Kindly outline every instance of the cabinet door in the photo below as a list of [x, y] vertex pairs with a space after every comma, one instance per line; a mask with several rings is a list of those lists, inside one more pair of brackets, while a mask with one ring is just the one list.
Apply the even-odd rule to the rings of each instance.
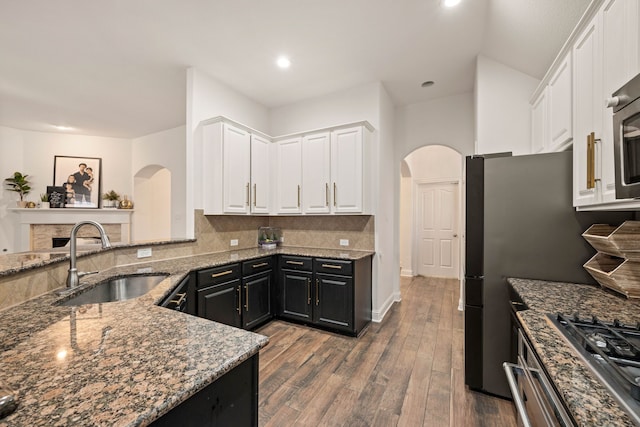
[[242, 327], [240, 303], [240, 280], [236, 279], [219, 285], [215, 285], [197, 290], [197, 298], [198, 302], [197, 315], [204, 318], [239, 328]]
[[270, 209], [270, 178], [271, 160], [270, 155], [271, 141], [253, 134], [251, 138], [251, 213], [269, 214]]
[[331, 169], [333, 200], [333, 213], [358, 213], [363, 211], [363, 140], [362, 127], [333, 130], [331, 136]]
[[599, 33], [600, 29], [599, 20], [600, 15], [597, 15], [589, 24], [578, 38], [573, 48], [574, 72], [574, 131], [573, 136], [574, 140], [573, 149], [574, 160], [573, 164], [574, 168], [574, 206], [579, 206], [597, 203], [599, 199], [596, 187], [588, 188], [587, 181], [587, 159], [588, 155], [587, 144], [587, 137], [591, 132], [595, 132], [595, 138], [601, 138], [601, 105], [600, 88], [602, 79], [600, 50], [599, 45]]
[[319, 325], [343, 330], [352, 332], [353, 328], [353, 282], [351, 277], [320, 274], [316, 274], [315, 281], [315, 298], [313, 312], [313, 322]]
[[572, 137], [572, 65], [570, 52], [561, 63], [549, 82], [548, 89], [548, 134], [546, 151], [554, 151], [571, 141]]
[[243, 315], [242, 324], [245, 329], [251, 329], [255, 327], [271, 318], [271, 284], [272, 270], [243, 279]]
[[279, 287], [280, 289], [280, 317], [299, 320], [308, 322], [312, 320], [312, 273], [303, 271], [281, 270]]
[[536, 153], [541, 152], [545, 149], [547, 116], [547, 91], [546, 87], [531, 106], [531, 123], [532, 121], [531, 135], [532, 153]]
[[602, 131], [600, 147], [600, 156], [601, 202], [610, 202], [615, 201], [615, 177], [614, 162], [612, 109], [603, 107], [605, 100], [640, 71], [638, 60], [639, 41], [638, 36], [639, 9], [637, 0], [607, 0], [602, 9], [602, 55], [603, 77], [602, 98], [597, 100], [599, 105], [602, 109]]
[[278, 141], [277, 143], [277, 204], [276, 208], [277, 212], [282, 214], [301, 213], [301, 201], [302, 161], [301, 138], [294, 138], [288, 140]]
[[330, 132], [324, 132], [317, 134], [309, 135], [304, 137], [302, 143], [302, 167], [303, 174], [302, 178], [303, 198], [303, 211], [306, 213], [330, 213], [330, 193], [329, 184], [331, 179], [330, 172]]
[[223, 165], [224, 170], [223, 183], [223, 211], [226, 213], [249, 213], [250, 183], [250, 134], [243, 130], [229, 125], [225, 123], [223, 126], [223, 156], [224, 160]]

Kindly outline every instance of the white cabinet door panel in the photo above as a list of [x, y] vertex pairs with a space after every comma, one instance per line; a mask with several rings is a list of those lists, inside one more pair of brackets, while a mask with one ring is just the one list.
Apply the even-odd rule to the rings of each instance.
[[294, 214], [301, 213], [301, 207], [302, 155], [301, 138], [297, 137], [292, 139], [279, 141], [277, 143], [277, 190], [277, 212], [281, 214]]
[[302, 191], [303, 209], [304, 213], [310, 213], [314, 214], [330, 212], [330, 189], [329, 189], [331, 178], [330, 171], [331, 165], [330, 152], [330, 132], [321, 132], [323, 133], [308, 135], [304, 137], [302, 143]]

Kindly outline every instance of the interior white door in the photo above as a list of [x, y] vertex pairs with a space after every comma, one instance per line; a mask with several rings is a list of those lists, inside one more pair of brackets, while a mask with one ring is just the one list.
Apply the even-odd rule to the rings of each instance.
[[418, 242], [417, 246], [418, 274], [423, 276], [436, 277], [459, 278], [459, 253], [458, 210], [459, 206], [458, 195], [458, 183], [430, 183], [417, 185], [416, 204], [416, 223]]

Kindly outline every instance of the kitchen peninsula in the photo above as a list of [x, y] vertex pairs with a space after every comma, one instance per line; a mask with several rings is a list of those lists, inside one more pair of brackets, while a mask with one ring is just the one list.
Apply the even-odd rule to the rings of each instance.
[[[115, 263], [95, 275], [84, 278], [83, 283], [90, 286], [116, 275], [147, 274], [166, 274], [167, 278], [147, 294], [127, 301], [69, 307], [56, 305], [71, 296], [60, 297], [51, 291], [3, 310], [0, 328], [0, 381], [16, 389], [19, 401], [18, 410], [0, 421], [0, 426], [48, 425], [52, 423], [90, 425], [147, 425], [238, 367], [248, 363], [257, 371], [258, 351], [268, 343], [267, 337], [176, 311], [157, 306], [191, 271], [283, 253], [294, 255], [339, 257], [349, 260], [371, 257], [371, 252], [326, 250], [303, 248], [285, 248], [265, 251], [257, 248], [176, 257], [147, 262], [126, 263], [114, 261], [123, 258], [114, 252], [131, 250], [127, 245], [109, 250], [94, 250], [78, 260], [100, 256], [109, 260], [94, 260], [95, 264]], [[38, 261], [26, 267], [13, 266], [10, 272], [0, 278], [7, 279], [42, 274], [43, 269], [49, 271], [47, 280], [61, 280], [54, 267], [67, 267], [66, 257]], [[188, 241], [154, 245], [155, 253], [174, 245], [178, 248], [190, 245]]]

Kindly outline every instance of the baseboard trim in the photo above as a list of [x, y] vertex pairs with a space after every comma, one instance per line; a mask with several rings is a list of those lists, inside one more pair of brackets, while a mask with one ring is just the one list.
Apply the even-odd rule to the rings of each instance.
[[372, 321], [376, 323], [380, 323], [382, 321], [389, 310], [395, 302], [401, 302], [401, 296], [399, 290], [398, 292], [392, 293], [383, 304], [380, 310], [372, 310]]
[[413, 277], [414, 275], [411, 269], [408, 269], [402, 268], [400, 274], [403, 277]]

